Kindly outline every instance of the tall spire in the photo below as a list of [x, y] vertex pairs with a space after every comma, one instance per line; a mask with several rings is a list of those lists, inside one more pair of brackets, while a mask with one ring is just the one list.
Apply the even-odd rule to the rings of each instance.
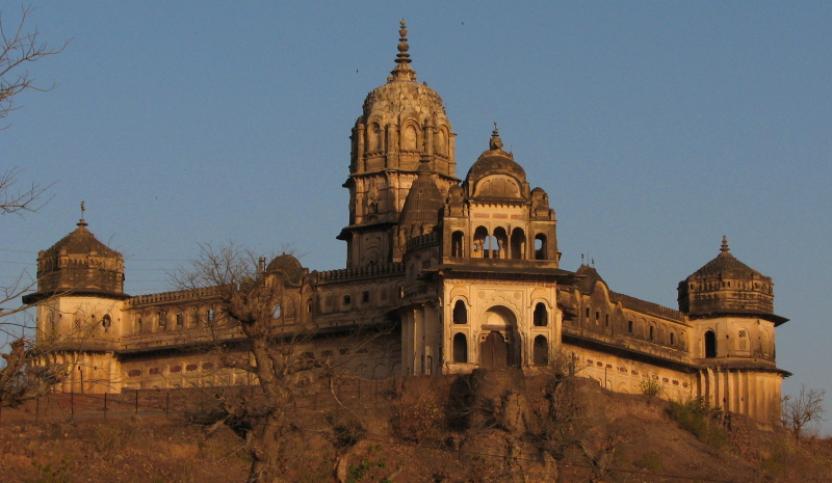
[[726, 253], [730, 252], [730, 249], [728, 243], [727, 236], [723, 235], [722, 238], [720, 250], [721, 253]]
[[411, 66], [411, 60], [409, 52], [409, 45], [407, 36], [408, 32], [406, 22], [403, 18], [400, 22], [398, 50], [395, 61], [396, 65], [391, 74], [393, 80], [408, 80], [413, 81], [417, 78], [415, 72]]

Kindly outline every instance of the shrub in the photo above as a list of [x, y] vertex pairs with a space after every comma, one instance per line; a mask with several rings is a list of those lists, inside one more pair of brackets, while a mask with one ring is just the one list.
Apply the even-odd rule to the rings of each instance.
[[642, 394], [646, 396], [650, 400], [651, 400], [659, 395], [661, 391], [661, 386], [657, 379], [649, 378], [644, 378], [640, 383], [640, 387]]
[[699, 440], [708, 445], [717, 448], [721, 447], [726, 441], [727, 437], [723, 429], [714, 421], [715, 417], [719, 414], [718, 410], [711, 409], [705, 401], [701, 398], [696, 398], [684, 403], [671, 402], [667, 410], [670, 418], [677, 422], [681, 428], [695, 435]]
[[401, 439], [418, 443], [427, 441], [434, 442], [441, 441], [443, 432], [444, 415], [442, 409], [435, 402], [422, 400], [411, 402], [402, 401], [396, 404], [393, 409], [393, 418], [392, 425], [395, 432]]

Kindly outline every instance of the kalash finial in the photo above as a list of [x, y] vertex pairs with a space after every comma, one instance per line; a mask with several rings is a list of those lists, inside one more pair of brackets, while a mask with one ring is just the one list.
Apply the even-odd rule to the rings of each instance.
[[490, 150], [501, 150], [503, 146], [503, 143], [500, 137], [496, 121], [493, 124], [493, 129], [490, 140], [489, 145]]
[[81, 216], [77, 224], [77, 226], [82, 227], [86, 227], [87, 223], [84, 218], [84, 214], [86, 210], [85, 206], [85, 202], [83, 200], [80, 202], [80, 206]]
[[405, 19], [401, 19], [400, 22], [398, 50], [395, 61], [396, 66], [391, 73], [394, 80], [415, 80], [416, 78], [415, 72], [410, 65], [412, 61], [409, 52], [409, 45], [407, 35], [408, 34], [407, 25]]
[[729, 244], [728, 243], [727, 236], [723, 235], [722, 238], [720, 252], [722, 253], [726, 253], [730, 252]]

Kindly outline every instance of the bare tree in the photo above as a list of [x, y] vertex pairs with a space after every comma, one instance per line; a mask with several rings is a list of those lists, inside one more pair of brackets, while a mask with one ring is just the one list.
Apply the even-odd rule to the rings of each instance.
[[15, 407], [30, 399], [36, 398], [48, 392], [51, 387], [62, 379], [65, 367], [54, 364], [37, 364], [45, 355], [40, 349], [28, 343], [24, 338], [16, 340], [10, 344], [10, 351], [2, 356], [5, 362], [4, 367], [0, 368], [0, 406], [7, 407]]
[[[338, 374], [346, 374], [341, 365], [343, 360], [316, 360], [310, 351], [310, 343], [320, 332], [320, 328], [309, 314], [300, 314], [290, 320], [285, 310], [290, 291], [300, 290], [279, 273], [264, 272], [262, 259], [249, 252], [230, 245], [215, 248], [210, 245], [202, 245], [200, 256], [191, 269], [186, 269], [175, 277], [176, 284], [183, 289], [211, 288], [220, 308], [213, 324], [223, 365], [227, 368], [247, 371], [256, 377], [259, 389], [255, 395], [231, 391], [218, 394], [220, 408], [213, 416], [212, 430], [224, 424], [241, 436], [252, 459], [249, 481], [282, 481], [286, 474], [292, 448], [287, 447], [287, 436], [299, 428], [292, 416], [298, 399], [304, 397], [303, 387], [313, 375], [316, 380], [327, 382], [334, 401], [338, 401], [334, 387]], [[245, 342], [245, 352], [224, 351], [222, 341], [235, 334], [243, 335]], [[363, 336], [352, 340], [353, 349], [373, 339]]]
[[782, 421], [785, 427], [791, 430], [794, 434], [795, 438], [799, 439], [802, 431], [808, 424], [815, 422], [819, 422], [823, 420], [823, 400], [825, 395], [825, 391], [816, 389], [807, 389], [803, 384], [799, 394], [796, 398], [786, 395], [782, 401]]
[[59, 53], [65, 48], [66, 44], [59, 48], [52, 48], [40, 39], [37, 29], [29, 29], [27, 24], [32, 13], [32, 8], [24, 5], [21, 9], [18, 21], [10, 26], [6, 25], [4, 17], [0, 12], [0, 120], [5, 119], [16, 107], [16, 97], [23, 92], [29, 90], [41, 91], [45, 89], [36, 85], [34, 79], [28, 69], [30, 64], [43, 58]]
[[[66, 44], [57, 49], [50, 48], [46, 43], [40, 40], [37, 30], [29, 29], [28, 23], [32, 12], [31, 8], [23, 5], [16, 22], [8, 26], [5, 18], [0, 11], [0, 122], [17, 108], [16, 100], [18, 95], [28, 90], [41, 91], [45, 89], [36, 85], [28, 68], [31, 63], [60, 52], [65, 48]], [[41, 394], [55, 383], [60, 372], [56, 367], [43, 365], [43, 350], [34, 348], [30, 341], [22, 336], [9, 345], [9, 352], [3, 355], [5, 363], [0, 373], [0, 404], [5, 405], [16, 405], [27, 399]], [[50, 187], [33, 183], [22, 187], [18, 186], [20, 169], [13, 167], [0, 170], [0, 215], [37, 211], [46, 201], [43, 196]], [[36, 287], [36, 280], [24, 271], [14, 281], [0, 288], [0, 332], [13, 338], [18, 336], [9, 331], [18, 328], [22, 331], [32, 328], [18, 315], [30, 307], [17, 301]]]

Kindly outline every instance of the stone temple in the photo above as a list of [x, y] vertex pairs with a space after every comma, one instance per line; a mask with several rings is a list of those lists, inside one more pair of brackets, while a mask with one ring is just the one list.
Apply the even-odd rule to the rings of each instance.
[[[285, 323], [312, 321], [324, 329], [303, 351], [309, 359], [351, 356], [351, 369], [364, 378], [467, 373], [477, 368], [518, 368], [528, 374], [543, 371], [565, 358], [580, 377], [592, 378], [610, 391], [639, 394], [646, 379], [660, 385], [662, 398], [682, 400], [703, 396], [710, 404], [769, 423], [779, 417], [781, 381], [790, 374], [775, 365], [775, 328], [788, 320], [773, 313], [773, 280], [736, 259], [724, 238], [716, 257], [678, 283], [678, 309], [669, 308], [612, 290], [594, 267], [583, 264], [574, 272], [560, 268], [556, 213], [545, 190], [531, 185], [521, 164], [506, 150], [496, 127], [486, 147], [462, 179], [458, 178], [454, 130], [439, 93], [419, 81], [411, 64], [406, 27], [402, 21], [395, 65], [385, 83], [369, 92], [352, 130], [349, 174], [343, 186], [350, 191], [348, 222], [337, 237], [347, 244], [346, 269], [312, 272], [291, 255], [280, 255], [259, 269], [279, 282], [282, 302], [273, 316]], [[56, 349], [52, 357], [70, 368], [58, 390], [95, 393], [144, 388], [168, 388], [255, 383], [250, 374], [221, 365], [210, 350], [215, 339], [205, 322], [223, 316], [210, 289], [177, 291], [133, 296], [123, 293], [125, 271], [123, 256], [97, 240], [82, 218], [75, 230], [38, 255], [38, 288], [23, 301], [37, 304], [37, 340]], [[387, 335], [357, 349], [345, 334], [358, 325], [391, 327]], [[245, 340], [238, 331], [221, 334], [225, 346], [245, 353]]]

